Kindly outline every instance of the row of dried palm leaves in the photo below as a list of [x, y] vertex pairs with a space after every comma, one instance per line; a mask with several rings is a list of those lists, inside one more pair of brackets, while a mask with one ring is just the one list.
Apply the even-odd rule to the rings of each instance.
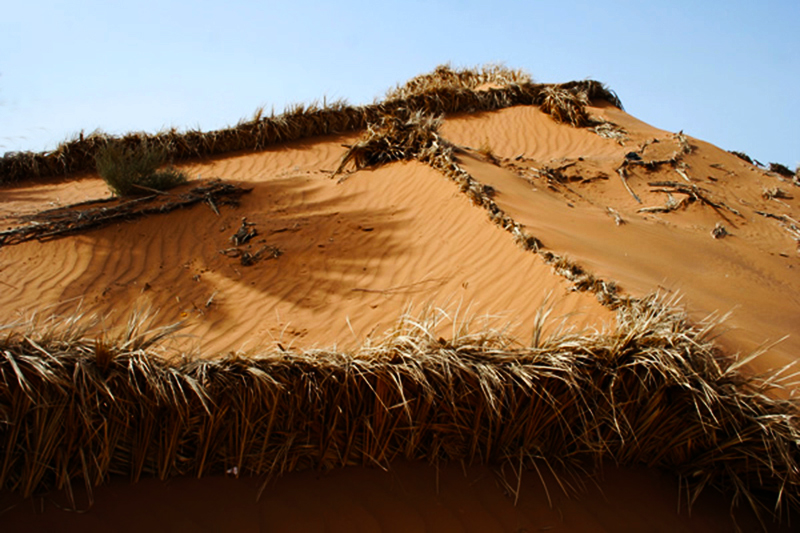
[[605, 462], [665, 469], [679, 476], [690, 505], [706, 487], [716, 487], [768, 514], [800, 509], [800, 432], [797, 401], [777, 400], [764, 393], [775, 383], [739, 373], [741, 363], [717, 354], [712, 343], [714, 319], [694, 326], [672, 303], [652, 297], [620, 306], [616, 332], [560, 332], [544, 335], [546, 311], [537, 321], [531, 343], [522, 344], [494, 329], [470, 331], [468, 322], [454, 324], [451, 338], [440, 338], [439, 312], [402, 320], [381, 342], [367, 343], [356, 351], [275, 349], [271, 352], [213, 359], [165, 358], [157, 346], [172, 328], [149, 330], [136, 318], [125, 333], [112, 339], [85, 329], [79, 317], [2, 331], [0, 343], [0, 487], [26, 496], [60, 488], [71, 497], [75, 484], [91, 489], [113, 476], [170, 478], [235, 472], [270, 479], [289, 472], [357, 465], [385, 467], [395, 459], [510, 465], [519, 476], [526, 469], [551, 468], [564, 491], [575, 489]]
[[[518, 105], [540, 105], [557, 120], [580, 126], [587, 125], [585, 105], [592, 101], [604, 101], [622, 107], [616, 95], [598, 82], [589, 80], [558, 84], [537, 84], [518, 72], [501, 67], [489, 66], [482, 69], [454, 71], [448, 67], [441, 67], [427, 76], [425, 83], [415, 83], [390, 93], [384, 101], [369, 105], [351, 106], [341, 101], [329, 103], [292, 106], [280, 115], [263, 116], [262, 110], [257, 111], [253, 118], [226, 129], [205, 132], [169, 130], [154, 134], [136, 133], [116, 137], [97, 132], [65, 142], [52, 151], [40, 153], [24, 152], [7, 153], [0, 160], [0, 185], [41, 177], [63, 175], [94, 170], [96, 153], [112, 141], [129, 150], [145, 144], [164, 151], [169, 159], [174, 162], [244, 150], [259, 150], [275, 144], [328, 134], [338, 134], [365, 129], [369, 124], [378, 122], [382, 116], [395, 114], [401, 110], [437, 115], [449, 113], [487, 111]], [[480, 89], [473, 79], [493, 84], [489, 89]]]

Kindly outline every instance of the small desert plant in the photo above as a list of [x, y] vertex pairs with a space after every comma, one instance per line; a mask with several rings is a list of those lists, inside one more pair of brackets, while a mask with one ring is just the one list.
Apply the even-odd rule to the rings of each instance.
[[753, 159], [746, 154], [740, 151], [734, 151], [732, 150], [728, 152], [736, 156], [742, 160], [747, 162], [751, 164], [755, 164], [754, 163]]
[[487, 137], [476, 151], [481, 155], [488, 161], [496, 165], [500, 165], [500, 160], [494, 151]]
[[792, 178], [794, 174], [788, 167], [784, 165], [779, 163], [771, 162], [768, 167], [769, 171], [776, 173], [782, 176]]
[[97, 171], [106, 182], [111, 190], [116, 196], [125, 197], [146, 195], [151, 193], [164, 191], [186, 182], [188, 177], [182, 172], [172, 167], [163, 168], [167, 156], [165, 148], [153, 146], [144, 141], [134, 147], [127, 147], [117, 142], [110, 142], [100, 149], [95, 158]]

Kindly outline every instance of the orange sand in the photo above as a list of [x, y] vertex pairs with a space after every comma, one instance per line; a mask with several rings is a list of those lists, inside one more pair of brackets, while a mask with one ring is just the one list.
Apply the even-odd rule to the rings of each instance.
[[[442, 134], [457, 144], [479, 148], [487, 137], [495, 155], [511, 159], [522, 156], [515, 169], [504, 169], [466, 154], [460, 162], [476, 179], [497, 189], [496, 203], [552, 250], [575, 260], [600, 278], [617, 281], [626, 292], [639, 297], [655, 291], [682, 294], [687, 308], [697, 320], [715, 312], [732, 314], [725, 324], [730, 330], [719, 341], [731, 352], [746, 355], [767, 344], [784, 339], [752, 363], [758, 372], [781, 368], [797, 359], [800, 352], [800, 259], [797, 242], [774, 220], [758, 215], [756, 211], [800, 217], [800, 194], [791, 199], [767, 200], [762, 197], [763, 189], [779, 187], [792, 195], [792, 186], [722, 150], [701, 141], [690, 139], [693, 152], [683, 157], [688, 177], [715, 202], [724, 202], [743, 216], [696, 203], [683, 210], [664, 214], [639, 214], [638, 208], [665, 205], [666, 194], [650, 192], [649, 181], [688, 182], [667, 164], [653, 172], [634, 167], [630, 172], [628, 183], [642, 201], [640, 205], [627, 191], [616, 171], [629, 151], [635, 151], [645, 141], [659, 139], [644, 150], [645, 158], [665, 159], [679, 147], [671, 134], [648, 126], [613, 107], [592, 108], [593, 113], [626, 128], [630, 139], [623, 146], [588, 131], [555, 124], [536, 108], [516, 107], [497, 112], [447, 120]], [[522, 179], [536, 174], [530, 168], [556, 167], [575, 162], [564, 174], [591, 180], [587, 183], [573, 182], [553, 191], [542, 181]], [[717, 222], [724, 223], [731, 236], [716, 240], [709, 234]], [[607, 208], [615, 209], [627, 223], [618, 226]]]
[[[120, 323], [134, 305], [159, 310], [162, 322], [186, 320], [187, 343], [197, 345], [203, 354], [252, 348], [276, 342], [306, 346], [351, 345], [371, 334], [379, 335], [410, 307], [416, 313], [425, 305], [439, 306], [460, 317], [494, 315], [497, 327], [512, 321], [515, 335], [529, 339], [534, 317], [547, 299], [554, 316], [569, 315], [571, 325], [604, 327], [613, 321], [611, 313], [599, 305], [593, 296], [569, 291], [569, 283], [554, 275], [537, 257], [518, 248], [504, 231], [492, 224], [450, 181], [422, 163], [397, 163], [377, 170], [359, 172], [340, 183], [321, 169], [333, 168], [344, 151], [338, 138], [302, 143], [187, 167], [191, 175], [221, 176], [253, 188], [237, 209], [223, 207], [219, 218], [205, 205], [41, 244], [34, 242], [0, 249], [5, 289], [0, 296], [1, 316], [13, 316], [50, 304], [55, 312], [68, 313], [79, 304], [85, 312], [102, 314], [110, 327]], [[249, 245], [254, 252], [265, 243], [279, 248], [284, 255], [246, 267], [219, 252], [233, 246], [228, 239], [238, 228], [244, 216], [260, 233]]]

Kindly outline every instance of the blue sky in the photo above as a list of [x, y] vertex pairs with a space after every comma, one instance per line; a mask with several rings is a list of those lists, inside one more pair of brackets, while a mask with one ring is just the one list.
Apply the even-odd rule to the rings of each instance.
[[194, 1], [142, 0], [134, 2], [31, 0], [16, 2], [4, 0], [0, 25], [0, 151], [49, 149], [80, 131], [156, 131], [165, 127], [214, 129], [233, 124], [261, 106], [281, 112], [287, 104], [325, 98], [346, 98], [351, 104], [369, 103], [396, 84], [448, 61], [455, 66], [472, 66], [494, 61], [529, 71], [536, 81], [555, 83], [592, 77], [606, 83], [619, 94], [628, 112], [654, 126], [695, 136], [727, 149], [743, 151], [764, 162], [800, 163], [800, 0], [643, 2], [639, 1], [506, 2], [469, 0], [384, 2], [339, 1], [335, 2]]

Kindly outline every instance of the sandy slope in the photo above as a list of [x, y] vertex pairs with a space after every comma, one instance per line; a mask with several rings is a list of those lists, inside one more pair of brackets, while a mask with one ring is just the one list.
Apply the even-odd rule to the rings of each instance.
[[[759, 215], [757, 211], [800, 218], [800, 198], [792, 186], [728, 153], [701, 141], [690, 139], [692, 152], [684, 156], [686, 179], [668, 165], [652, 171], [642, 168], [631, 169], [628, 182], [641, 204], [628, 193], [616, 171], [628, 153], [653, 140], [643, 151], [644, 159], [664, 159], [680, 148], [673, 135], [653, 128], [614, 108], [593, 109], [594, 113], [627, 129], [629, 140], [622, 145], [589, 132], [558, 125], [535, 108], [516, 107], [489, 114], [449, 119], [444, 129], [445, 137], [462, 146], [480, 146], [482, 136], [492, 140], [490, 148], [498, 157], [505, 158], [502, 167], [485, 161], [476, 153], [461, 155], [461, 164], [481, 182], [496, 188], [496, 202], [551, 250], [569, 257], [604, 279], [617, 281], [625, 291], [638, 297], [653, 291], [684, 294], [684, 303], [698, 320], [713, 312], [732, 313], [725, 326], [732, 329], [719, 340], [729, 351], [750, 353], [763, 344], [785, 339], [752, 363], [757, 372], [780, 368], [797, 359], [800, 349], [800, 261], [796, 240], [776, 220]], [[638, 213], [640, 208], [664, 205], [668, 195], [654, 192], [648, 182], [671, 181], [696, 185], [715, 203], [731, 207], [718, 209], [697, 202], [672, 213]], [[569, 182], [550, 185], [534, 171], [545, 167], [562, 169]], [[794, 198], [764, 199], [763, 190], [778, 187]], [[717, 223], [724, 224], [730, 236], [714, 240], [710, 233]], [[620, 214], [626, 223], [618, 226], [608, 207]]]
[[[253, 187], [238, 209], [224, 208], [219, 218], [205, 205], [45, 243], [29, 243], [0, 249], [5, 289], [0, 296], [1, 315], [9, 317], [49, 305], [55, 312], [68, 313], [80, 303], [84, 312], [104, 315], [109, 328], [125, 320], [127, 311], [137, 305], [159, 310], [161, 322], [187, 320], [188, 345], [197, 345], [204, 354], [251, 348], [277, 341], [285, 345], [298, 342], [303, 346], [356, 343], [372, 333], [379, 335], [410, 307], [416, 313], [425, 305], [439, 306], [462, 319], [469, 316], [496, 315], [495, 326], [512, 321], [516, 335], [528, 339], [536, 314], [547, 299], [555, 317], [569, 315], [571, 325], [605, 327], [613, 316], [590, 295], [570, 292], [568, 283], [557, 277], [537, 257], [516, 247], [505, 232], [491, 224], [447, 179], [421, 163], [397, 163], [377, 170], [357, 172], [339, 184], [323, 170], [333, 168], [341, 156], [343, 138], [284, 146], [257, 154], [235, 156], [187, 168], [192, 175], [219, 176]], [[246, 267], [219, 252], [232, 248], [231, 238], [245, 216], [259, 233], [244, 249], [255, 251], [268, 244], [283, 254]]]

